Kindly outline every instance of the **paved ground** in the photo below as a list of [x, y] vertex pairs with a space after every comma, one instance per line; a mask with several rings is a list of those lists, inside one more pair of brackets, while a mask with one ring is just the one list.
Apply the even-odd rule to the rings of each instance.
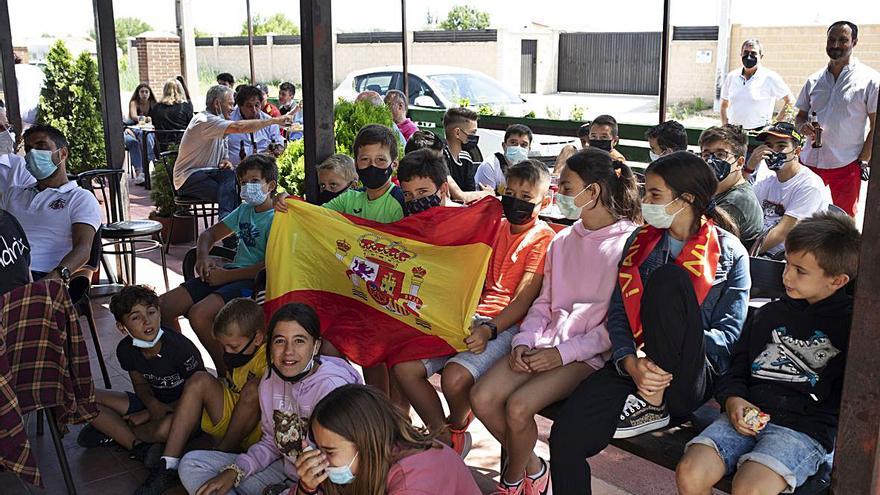
[[[81, 426], [72, 426], [63, 441], [79, 494], [129, 494], [145, 479], [147, 472], [139, 463], [129, 460], [123, 451], [110, 447], [87, 450], [76, 445], [75, 438]], [[674, 493], [674, 473], [611, 447], [593, 459], [593, 493], [600, 495], [653, 494], [662, 495]], [[35, 414], [27, 419], [31, 441], [45, 480], [45, 490], [27, 486], [9, 474], [0, 474], [0, 493], [7, 495], [34, 494], [65, 494], [63, 481], [53, 445], [48, 430], [41, 438], [35, 435]], [[491, 493], [493, 478], [498, 479], [499, 445], [476, 420], [471, 430], [474, 437], [474, 447], [466, 461], [471, 467], [484, 493]], [[107, 308], [107, 299], [98, 299], [93, 302], [104, 356], [110, 370], [113, 388], [120, 390], [131, 390], [131, 385], [127, 375], [120, 367], [115, 357], [115, 346], [121, 337]], [[161, 292], [163, 288], [158, 253], [149, 253], [139, 260], [138, 270], [139, 282], [152, 284]], [[141, 187], [133, 186], [131, 190], [131, 217], [135, 219], [146, 218], [152, 207], [147, 194]], [[168, 261], [172, 288], [181, 282], [181, 259], [190, 246], [173, 246]], [[548, 458], [547, 440], [551, 422], [539, 418], [540, 439], [536, 450], [543, 457]], [[97, 361], [93, 361], [92, 371], [98, 385], [102, 385]], [[197, 341], [188, 325], [184, 321], [183, 332], [195, 342]], [[209, 360], [206, 352], [201, 349], [207, 364]], [[92, 342], [88, 342], [90, 352], [94, 352]], [[183, 494], [183, 489], [167, 493]], [[84, 319], [83, 331], [88, 334]]]

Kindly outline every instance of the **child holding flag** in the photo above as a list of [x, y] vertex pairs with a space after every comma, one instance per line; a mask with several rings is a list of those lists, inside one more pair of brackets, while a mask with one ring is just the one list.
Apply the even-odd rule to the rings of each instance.
[[506, 450], [509, 457], [499, 483], [498, 494], [545, 493], [549, 480], [549, 471], [545, 462], [533, 453], [538, 434], [534, 415], [543, 408], [568, 396], [583, 379], [602, 366], [610, 348], [605, 318], [616, 278], [617, 263], [627, 238], [640, 220], [637, 185], [634, 175], [624, 163], [613, 160], [607, 152], [589, 147], [570, 157], [562, 174], [557, 202], [563, 214], [576, 223], [553, 237], [548, 250], [540, 295], [532, 304], [512, 340], [507, 359], [497, 362], [474, 387], [471, 398], [475, 414]]
[[[613, 354], [606, 364], [579, 384], [557, 415], [550, 438], [553, 490], [557, 495], [590, 493], [590, 469], [585, 460], [603, 450], [613, 438], [626, 438], [667, 426], [671, 415], [685, 417], [711, 397], [717, 377], [729, 368], [732, 344], [738, 340], [746, 315], [750, 282], [747, 252], [734, 233], [728, 231], [732, 222], [723, 210], [715, 208], [713, 198], [718, 182], [713, 170], [698, 156], [682, 150], [659, 158], [647, 167], [642, 213], [648, 224], [629, 237], [624, 256], [615, 259], [612, 282], [616, 282], [608, 309], [607, 326]], [[642, 358], [635, 352], [644, 343]]]

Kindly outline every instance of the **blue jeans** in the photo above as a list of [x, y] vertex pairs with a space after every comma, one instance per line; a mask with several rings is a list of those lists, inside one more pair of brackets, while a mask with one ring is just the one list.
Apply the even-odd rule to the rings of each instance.
[[739, 434], [731, 424], [727, 415], [723, 415], [688, 443], [686, 448], [694, 444], [705, 445], [714, 449], [724, 462], [727, 474], [733, 473], [739, 466], [748, 461], [760, 464], [770, 469], [785, 479], [788, 486], [784, 493], [791, 493], [811, 476], [817, 472], [819, 467], [825, 462], [826, 452], [820, 443], [808, 435], [782, 426], [775, 425], [772, 421], [753, 438]]
[[[124, 141], [125, 147], [129, 154], [132, 166], [137, 173], [143, 173], [144, 169], [140, 134], [142, 131], [134, 129], [136, 136], [133, 136], [127, 132], [124, 133]], [[155, 159], [154, 154], [154, 134], [147, 134], [147, 160], [151, 161]]]
[[236, 181], [235, 172], [230, 169], [211, 168], [207, 169], [197, 170], [190, 175], [179, 190], [180, 194], [207, 201], [219, 203], [219, 216], [221, 220], [241, 204], [240, 197], [236, 190]]

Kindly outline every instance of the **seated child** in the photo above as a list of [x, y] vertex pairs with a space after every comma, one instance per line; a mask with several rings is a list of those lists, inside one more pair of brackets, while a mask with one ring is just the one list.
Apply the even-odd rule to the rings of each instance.
[[483, 162], [478, 166], [475, 176], [475, 180], [478, 184], [489, 187], [499, 195], [503, 194], [506, 185], [505, 174], [508, 167], [527, 159], [533, 137], [531, 129], [521, 124], [512, 124], [506, 129], [502, 146], [502, 152], [497, 152], [489, 159]]
[[187, 441], [198, 427], [217, 441], [221, 450], [247, 449], [261, 438], [259, 422], [259, 383], [267, 368], [267, 356], [265, 346], [265, 316], [261, 307], [252, 299], [236, 298], [225, 305], [218, 313], [214, 322], [214, 335], [223, 347], [227, 371], [222, 381], [204, 371], [196, 373], [187, 381], [181, 398], [177, 405], [163, 453], [160, 460], [150, 468], [150, 474], [138, 491], [138, 495], [159, 494], [178, 483], [177, 467]]
[[[264, 267], [266, 246], [274, 214], [272, 195], [276, 189], [278, 173], [274, 157], [263, 154], [254, 154], [243, 160], [236, 169], [236, 175], [241, 185], [241, 197], [245, 202], [218, 223], [200, 234], [197, 246], [196, 277], [160, 297], [163, 324], [180, 332], [178, 317], [186, 314], [194, 331], [211, 356], [219, 377], [224, 374], [223, 347], [213, 336], [212, 327], [215, 317], [224, 304], [237, 297], [248, 296], [253, 289], [254, 279]], [[221, 266], [209, 254], [213, 244], [235, 233], [238, 238], [238, 246], [233, 262]]]
[[449, 188], [447, 180], [448, 170], [443, 156], [438, 152], [428, 149], [420, 149], [406, 155], [401, 159], [397, 176], [404, 195], [404, 214], [409, 215], [416, 214], [436, 206], [461, 206], [451, 201], [449, 197]]
[[189, 493], [209, 493], [226, 494], [235, 487], [238, 493], [263, 494], [268, 487], [283, 487], [286, 479], [296, 481], [298, 477], [294, 463], [303, 450], [303, 441], [306, 437], [309, 417], [319, 401], [333, 390], [346, 384], [362, 382], [359, 374], [342, 358], [318, 355], [321, 342], [319, 318], [312, 307], [299, 303], [290, 303], [278, 309], [273, 315], [269, 324], [266, 349], [270, 363], [270, 372], [260, 381], [259, 394], [261, 414], [262, 438], [242, 454], [204, 450], [189, 452], [180, 462], [180, 478]]
[[356, 186], [358, 178], [353, 159], [349, 156], [341, 153], [337, 153], [329, 157], [317, 166], [317, 172], [320, 190], [318, 200], [318, 204], [324, 204], [334, 199], [349, 189]]
[[614, 160], [625, 161], [625, 157], [614, 147], [619, 143], [619, 130], [617, 121], [612, 115], [600, 115], [593, 120], [590, 124], [587, 142], [590, 147], [598, 148], [609, 153]]
[[795, 225], [786, 238], [787, 264], [783, 277], [787, 296], [764, 306], [749, 319], [733, 351], [730, 369], [719, 379], [715, 396], [726, 412], [689, 443], [677, 470], [677, 482], [680, 494], [710, 494], [713, 485], [725, 475], [736, 471], [733, 481], [733, 493], [742, 488], [758, 489], [758, 493], [791, 493], [817, 471], [833, 448], [836, 435], [854, 298], [845, 293], [844, 287], [856, 276], [859, 262], [860, 235], [850, 216], [818, 213]]
[[602, 366], [610, 348], [605, 318], [617, 277], [617, 264], [627, 239], [640, 219], [637, 184], [633, 174], [625, 164], [613, 160], [607, 152], [590, 147], [571, 156], [561, 176], [557, 203], [565, 217], [577, 222], [556, 235], [548, 248], [541, 291], [512, 337], [508, 358], [497, 362], [475, 386], [471, 395], [475, 414], [506, 450], [509, 458], [501, 474], [497, 494], [546, 493], [550, 475], [546, 462], [533, 452], [538, 437], [534, 415], [546, 406], [566, 398], [582, 380]]
[[[469, 336], [464, 341], [468, 349], [453, 356], [398, 363], [393, 370], [398, 382], [427, 427], [437, 434], [439, 439], [450, 445], [464, 458], [470, 448], [470, 434], [466, 431], [473, 418], [469, 396], [473, 384], [498, 361], [509, 353], [511, 340], [516, 332], [516, 325], [525, 315], [541, 289], [544, 271], [544, 257], [555, 231], [538, 218], [538, 212], [549, 204], [549, 172], [540, 161], [526, 159], [507, 169], [505, 195], [501, 198], [505, 216], [489, 263], [484, 286]], [[441, 386], [450, 408], [450, 416], [444, 417], [442, 404], [428, 378], [442, 370]], [[405, 188], [409, 184], [401, 178]]]
[[160, 324], [159, 298], [152, 289], [140, 284], [125, 287], [110, 299], [110, 309], [116, 320], [117, 329], [126, 337], [118, 343], [116, 353], [121, 367], [129, 373], [135, 393], [98, 389], [96, 393], [99, 415], [79, 433], [78, 442], [85, 447], [93, 447], [114, 441], [129, 450], [131, 458], [144, 462], [153, 442], [164, 442], [168, 435], [175, 405], [180, 398], [186, 383], [193, 374], [205, 370], [199, 351], [191, 341], [178, 332], [164, 330]]

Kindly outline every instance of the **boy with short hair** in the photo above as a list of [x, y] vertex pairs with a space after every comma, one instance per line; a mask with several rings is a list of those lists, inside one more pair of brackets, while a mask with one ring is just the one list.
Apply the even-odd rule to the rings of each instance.
[[[163, 324], [180, 332], [178, 317], [186, 314], [194, 331], [211, 356], [218, 374], [222, 376], [225, 370], [222, 346], [213, 338], [212, 325], [215, 317], [224, 304], [237, 297], [252, 295], [254, 278], [264, 269], [266, 246], [274, 214], [272, 197], [276, 188], [278, 172], [274, 156], [262, 154], [254, 154], [244, 159], [236, 169], [236, 175], [241, 186], [241, 198], [245, 201], [221, 221], [199, 235], [195, 270], [198, 276], [160, 297]], [[233, 261], [222, 265], [209, 255], [214, 243], [234, 234], [238, 237], [237, 249]]]
[[527, 159], [533, 138], [532, 130], [523, 124], [512, 124], [506, 129], [502, 146], [502, 152], [494, 154], [492, 158], [481, 163], [476, 171], [475, 180], [478, 184], [492, 188], [498, 195], [502, 195], [506, 185], [505, 174], [509, 167]]
[[169, 488], [178, 484], [177, 466], [189, 438], [197, 428], [210, 435], [219, 443], [219, 449], [229, 451], [247, 448], [260, 439], [258, 385], [267, 368], [265, 337], [265, 315], [260, 305], [251, 299], [237, 298], [227, 303], [216, 315], [213, 328], [215, 338], [221, 344], [228, 367], [226, 375], [222, 381], [204, 371], [195, 373], [188, 382], [178, 403], [161, 457], [155, 465], [147, 465], [151, 472], [143, 485], [136, 491], [136, 495], [159, 495]]
[[[399, 384], [426, 425], [463, 457], [470, 448], [471, 439], [467, 429], [473, 418], [469, 397], [470, 390], [477, 379], [499, 359], [509, 354], [515, 326], [526, 314], [531, 304], [539, 294], [543, 279], [544, 256], [555, 231], [537, 217], [539, 212], [549, 204], [550, 175], [546, 167], [537, 160], [525, 160], [509, 168], [506, 175], [507, 187], [501, 199], [505, 216], [495, 243], [484, 286], [470, 334], [465, 340], [468, 350], [452, 356], [399, 363], [392, 369]], [[444, 417], [442, 405], [428, 378], [442, 370], [441, 386], [450, 408], [449, 418]]]
[[404, 212], [407, 216], [425, 211], [435, 206], [460, 206], [449, 199], [448, 171], [443, 155], [433, 150], [424, 148], [405, 155], [400, 162], [397, 176], [404, 194]]
[[851, 217], [823, 212], [802, 221], [793, 228], [786, 239], [788, 263], [783, 276], [787, 297], [767, 304], [748, 320], [734, 349], [729, 371], [721, 377], [716, 389], [716, 398], [727, 412], [690, 442], [677, 470], [678, 489], [684, 495], [710, 493], [715, 482], [736, 469], [732, 490], [760, 487], [760, 493], [791, 493], [818, 470], [834, 447], [854, 299], [846, 294], [845, 287], [856, 275], [859, 263], [860, 235]]
[[763, 230], [763, 211], [752, 186], [743, 176], [742, 170], [745, 163], [748, 138], [744, 131], [737, 126], [726, 125], [707, 128], [701, 134], [699, 141], [702, 157], [714, 172], [718, 181], [715, 198], [716, 204], [730, 215], [739, 232], [737, 234], [746, 249], [750, 249]]
[[443, 123], [446, 139], [446, 143], [442, 149], [449, 171], [449, 184], [451, 196], [454, 200], [469, 203], [480, 199], [485, 196], [495, 194], [491, 188], [481, 186], [474, 180], [477, 168], [470, 151], [478, 151], [479, 137], [477, 133], [479, 115], [468, 108], [449, 108], [444, 115]]
[[337, 153], [327, 158], [317, 166], [317, 171], [319, 186], [319, 193], [318, 204], [324, 204], [332, 200], [357, 184], [358, 178], [353, 159], [349, 156], [341, 153]]
[[116, 327], [125, 337], [117, 344], [116, 354], [121, 367], [129, 373], [135, 393], [100, 389], [96, 390], [99, 415], [88, 425], [81, 430], [77, 440], [80, 445], [86, 448], [109, 444], [112, 440], [129, 451], [130, 458], [146, 462], [147, 454], [154, 442], [165, 441], [169, 432], [174, 407], [183, 392], [185, 384], [193, 374], [205, 370], [199, 350], [187, 337], [177, 332], [164, 330], [160, 325], [159, 296], [150, 288], [139, 284], [125, 287], [111, 298], [109, 307], [116, 321]]
[[651, 163], [660, 157], [678, 151], [686, 151], [688, 146], [686, 130], [683, 125], [674, 120], [669, 120], [650, 128], [645, 132], [645, 136], [648, 141], [650, 149], [649, 153]]
[[589, 146], [598, 148], [610, 153], [614, 160], [626, 161], [625, 157], [618, 151], [614, 148], [619, 141], [618, 124], [615, 118], [610, 115], [600, 115], [590, 123], [588, 139]]

